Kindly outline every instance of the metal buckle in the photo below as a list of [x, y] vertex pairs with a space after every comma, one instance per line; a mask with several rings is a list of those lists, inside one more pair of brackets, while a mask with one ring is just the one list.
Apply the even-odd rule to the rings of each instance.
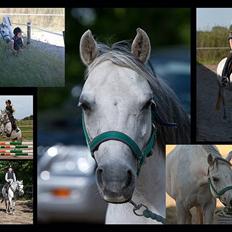
[[143, 204], [137, 204], [133, 201], [131, 199], [130, 203], [134, 206], [133, 211], [135, 215], [140, 216], [144, 216], [144, 211], [143, 209], [142, 213], [135, 212], [141, 209], [143, 207], [146, 209], [144, 210], [148, 210], [148, 207]]

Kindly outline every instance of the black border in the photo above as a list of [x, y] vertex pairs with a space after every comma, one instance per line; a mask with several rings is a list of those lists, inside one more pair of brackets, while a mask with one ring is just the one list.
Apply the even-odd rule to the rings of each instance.
[[[212, 7], [232, 7], [232, 1], [228, 0], [197, 0], [193, 1], [183, 0], [167, 0], [163, 1], [147, 0], [131, 0], [127, 1], [123, 0], [78, 0], [51, 0], [47, 1], [43, 0], [38, 1], [34, 0], [0, 0], [0, 7], [63, 7], [67, 8], [72, 7], [134, 7], [132, 8], [141, 7], [160, 7], [191, 8], [191, 138], [192, 136], [191, 142], [196, 144], [196, 68], [196, 8]], [[126, 231], [154, 231], [156, 230], [161, 231], [171, 229], [171, 230], [176, 229], [179, 231], [183, 229], [198, 229], [196, 230], [205, 229], [222, 229], [229, 228], [225, 225], [220, 225], [220, 228], [216, 225], [211, 225], [202, 227], [201, 225], [162, 225], [150, 226], [152, 225], [144, 226], [145, 225], [136, 226], [132, 225], [124, 226], [119, 225], [115, 226], [109, 226], [89, 224], [48, 224], [50, 225], [37, 224], [37, 161], [36, 152], [37, 133], [34, 133], [34, 159], [33, 163], [34, 179], [34, 214], [33, 221], [35, 225], [27, 225], [29, 226], [21, 225], [0, 225], [0, 231], [25, 231], [25, 229], [42, 230], [40, 231], [57, 229], [64, 230], [79, 230], [83, 229], [82, 226], [86, 229], [97, 231]], [[0, 94], [14, 95], [21, 94], [30, 94], [34, 95], [34, 131], [37, 132], [37, 88], [11, 88], [0, 88]], [[198, 144], [205, 144], [205, 142], [198, 142]], [[230, 144], [228, 143], [216, 143], [219, 144]]]
[[[18, 225], [21, 226], [31, 227], [36, 224], [37, 224], [37, 88], [30, 88], [24, 87], [20, 88], [14, 87], [1, 87], [0, 90], [0, 96], [7, 95], [29, 95], [33, 96], [33, 160], [32, 158], [33, 166], [33, 184], [32, 182], [33, 190], [33, 220], [32, 224], [24, 225], [26, 224]], [[8, 224], [0, 224], [0, 231], [2, 231], [2, 228], [7, 228], [7, 229], [12, 226], [15, 228], [19, 226], [15, 224], [6, 225]], [[12, 161], [16, 161], [18, 160], [14, 160]]]

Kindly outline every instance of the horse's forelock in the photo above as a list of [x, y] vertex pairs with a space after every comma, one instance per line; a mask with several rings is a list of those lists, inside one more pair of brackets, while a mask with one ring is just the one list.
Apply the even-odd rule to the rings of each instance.
[[168, 128], [161, 125], [157, 125], [159, 131], [159, 135], [158, 135], [160, 143], [164, 145], [167, 143], [190, 143], [190, 121], [188, 115], [184, 111], [180, 103], [175, 94], [161, 78], [157, 78], [152, 68], [144, 64], [138, 59], [130, 52], [131, 44], [127, 41], [121, 41], [116, 43], [115, 43], [110, 47], [105, 44], [98, 43], [98, 55], [96, 59], [90, 64], [85, 74], [86, 78], [96, 66], [105, 61], [109, 60], [113, 63], [119, 66], [129, 68], [133, 70], [145, 78], [148, 82], [153, 92], [155, 99], [157, 107], [155, 109], [163, 120], [167, 122], [174, 122], [178, 124], [176, 128]]

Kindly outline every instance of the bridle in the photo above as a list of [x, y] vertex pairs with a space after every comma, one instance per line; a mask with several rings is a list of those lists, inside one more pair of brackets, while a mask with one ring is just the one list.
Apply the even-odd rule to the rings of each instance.
[[91, 152], [92, 157], [94, 158], [94, 152], [98, 150], [99, 147], [102, 143], [110, 140], [119, 141], [127, 145], [130, 149], [137, 160], [137, 174], [138, 176], [142, 165], [144, 162], [145, 158], [151, 156], [152, 154], [152, 150], [155, 144], [156, 140], [156, 128], [152, 127], [152, 131], [147, 143], [143, 149], [140, 149], [136, 142], [129, 136], [127, 134], [117, 131], [110, 131], [104, 132], [98, 135], [91, 140], [89, 136], [85, 125], [84, 116], [82, 116], [82, 124], [83, 130], [86, 140], [86, 142]]
[[[221, 196], [226, 192], [230, 190], [232, 190], [232, 185], [230, 186], [228, 186], [218, 191], [215, 187], [212, 180], [211, 179], [209, 174], [210, 172], [208, 167], [208, 182], [210, 190], [213, 196], [215, 196], [215, 198], [217, 198], [225, 205], [220, 199]], [[231, 166], [232, 166], [230, 162], [225, 159], [221, 158], [222, 157], [217, 157], [214, 159], [214, 163], [217, 159], [218, 160], [222, 161], [230, 165]]]
[[[145, 146], [141, 149], [138, 145], [131, 137], [124, 133], [117, 131], [107, 131], [102, 133], [91, 139], [90, 138], [87, 131], [84, 118], [84, 114], [82, 114], [82, 124], [83, 130], [87, 145], [91, 152], [92, 157], [94, 158], [94, 152], [98, 150], [99, 146], [104, 142], [112, 140], [117, 141], [119, 141], [127, 145], [130, 149], [137, 160], [137, 175], [139, 175], [142, 166], [146, 158], [152, 155], [152, 151], [155, 145], [157, 138], [157, 130], [153, 123], [155, 121], [164, 126], [171, 127], [176, 127], [176, 123], [170, 123], [164, 122], [158, 114], [156, 110], [152, 113], [152, 128], [150, 136]], [[156, 103], [152, 100], [152, 104], [156, 107]]]
[[[91, 152], [92, 157], [95, 159], [94, 152], [98, 150], [99, 146], [104, 142], [109, 141], [119, 141], [127, 145], [130, 149], [137, 160], [137, 176], [139, 175], [141, 167], [143, 164], [146, 158], [152, 155], [152, 151], [155, 145], [157, 138], [157, 130], [153, 123], [156, 122], [161, 125], [168, 127], [177, 127], [177, 123], [170, 123], [166, 122], [161, 118], [155, 109], [152, 113], [152, 119], [151, 117], [152, 124], [152, 128], [150, 136], [145, 146], [141, 149], [135, 141], [131, 137], [124, 133], [117, 131], [107, 131], [102, 133], [91, 139], [87, 131], [85, 123], [84, 114], [82, 114], [82, 125], [84, 134], [86, 141], [88, 147]], [[165, 223], [165, 218], [149, 210], [147, 206], [143, 204], [137, 204], [131, 200], [128, 202], [133, 205], [133, 211], [136, 216], [142, 216], [146, 218], [150, 218], [159, 222]], [[145, 208], [141, 213], [136, 212], [142, 209], [140, 208]], [[154, 107], [156, 108], [156, 102], [152, 101]]]

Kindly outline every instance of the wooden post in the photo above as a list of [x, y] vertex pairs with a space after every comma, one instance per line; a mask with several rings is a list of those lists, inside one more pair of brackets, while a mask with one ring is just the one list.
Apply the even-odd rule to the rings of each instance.
[[31, 41], [31, 22], [28, 22], [27, 25], [27, 45], [29, 45]]

